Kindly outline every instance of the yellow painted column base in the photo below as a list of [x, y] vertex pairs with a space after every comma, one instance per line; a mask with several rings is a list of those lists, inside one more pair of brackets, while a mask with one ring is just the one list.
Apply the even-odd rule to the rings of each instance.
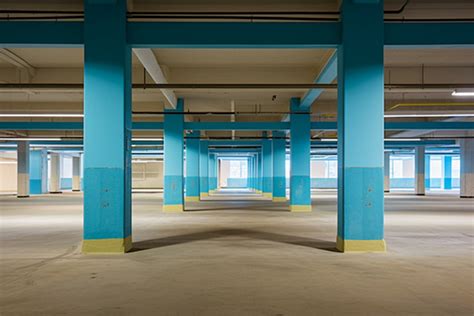
[[312, 210], [312, 209], [311, 205], [290, 205], [290, 211], [293, 212], [311, 212]]
[[185, 201], [188, 202], [199, 202], [199, 198], [200, 200], [199, 196], [187, 196], [186, 198], [185, 196]]
[[209, 194], [207, 193], [200, 193], [200, 197], [201, 199], [209, 196]]
[[82, 253], [87, 254], [91, 254], [95, 253], [99, 254], [104, 253], [113, 254], [125, 253], [132, 249], [132, 241], [131, 236], [124, 238], [100, 239], [93, 239], [83, 240], [82, 247]]
[[179, 205], [163, 205], [162, 209], [164, 213], [165, 212], [183, 212], [184, 210], [184, 208], [182, 204], [177, 204]]
[[264, 192], [263, 195], [265, 198], [270, 198], [270, 200], [273, 196], [274, 195], [270, 192]]
[[256, 193], [260, 194], [264, 193], [263, 192], [259, 190], [255, 190]]
[[217, 190], [209, 190], [209, 194], [211, 194], [215, 192]]
[[338, 251], [345, 252], [386, 252], [386, 245], [385, 240], [345, 240], [337, 236], [337, 242], [336, 247]]
[[286, 197], [273, 197], [272, 200], [274, 202], [285, 202], [287, 201]]

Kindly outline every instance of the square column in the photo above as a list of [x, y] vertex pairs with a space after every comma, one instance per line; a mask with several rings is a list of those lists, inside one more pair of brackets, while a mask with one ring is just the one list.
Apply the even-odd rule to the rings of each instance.
[[217, 163], [216, 165], [217, 159], [215, 154], [210, 154], [209, 157], [209, 193], [212, 193], [216, 191], [217, 187]]
[[256, 179], [257, 185], [257, 193], [262, 194], [263, 192], [263, 166], [262, 168], [263, 160], [262, 156], [263, 157], [261, 152], [259, 152], [256, 157], [257, 169]]
[[425, 147], [423, 146], [417, 146], [415, 149], [415, 193], [418, 195], [425, 195]]
[[183, 114], [165, 114], [174, 112], [183, 113], [184, 109], [184, 104], [183, 99], [178, 99], [176, 109], [165, 109], [164, 122], [164, 183], [163, 206], [162, 210], [165, 212], [180, 212], [184, 211], [184, 130], [184, 121]]
[[199, 149], [200, 141], [200, 131], [195, 131], [187, 135], [186, 144], [186, 179], [185, 183], [186, 187], [186, 191], [185, 202], [194, 202], [199, 201], [199, 194], [200, 196], [199, 187], [199, 165], [200, 147]]
[[461, 139], [460, 142], [460, 190], [460, 198], [474, 198], [474, 139]]
[[49, 193], [55, 194], [62, 193], [60, 184], [61, 174], [61, 157], [59, 153], [51, 153], [50, 156], [50, 167], [51, 171], [50, 174]]
[[431, 181], [430, 165], [431, 155], [427, 154], [425, 154], [425, 187], [428, 191], [430, 189]]
[[290, 157], [290, 210], [293, 212], [311, 212], [311, 198], [310, 175], [310, 147], [311, 133], [310, 116], [308, 111], [300, 108], [300, 98], [292, 98], [290, 106]]
[[83, 253], [124, 253], [132, 248], [131, 215], [131, 47], [127, 44], [126, 33], [126, 19], [127, 5], [126, 0], [106, 1], [84, 0], [85, 17], [84, 22], [84, 190], [84, 240], [82, 249]]
[[48, 192], [48, 158], [47, 151], [43, 149], [44, 150], [38, 150], [30, 151], [30, 194], [42, 194]]
[[200, 166], [200, 197], [201, 199], [209, 196], [209, 158], [208, 141], [203, 140], [201, 141], [200, 142], [200, 162], [199, 160]]
[[266, 139], [267, 133], [263, 131], [262, 137], [266, 138], [262, 140], [263, 165], [263, 196], [271, 199], [273, 194], [273, 160], [272, 139]]
[[72, 182], [72, 190], [73, 192], [77, 192], [81, 191], [81, 156], [73, 156], [72, 159], [72, 177], [73, 175]]
[[341, 45], [337, 48], [338, 72], [338, 209], [338, 225], [337, 250], [344, 252], [374, 252], [385, 251], [384, 230], [384, 60], [384, 22], [383, 1], [343, 1], [341, 7]]
[[17, 198], [24, 198], [29, 197], [30, 189], [30, 153], [29, 142], [25, 141], [21, 141], [17, 143]]
[[444, 157], [444, 189], [447, 190], [451, 190], [452, 188], [452, 156], [446, 155]]
[[390, 192], [390, 152], [385, 152], [384, 155], [384, 192]]
[[286, 151], [286, 138], [284, 132], [275, 131], [272, 133], [273, 141], [273, 202], [286, 202], [286, 188], [285, 167]]

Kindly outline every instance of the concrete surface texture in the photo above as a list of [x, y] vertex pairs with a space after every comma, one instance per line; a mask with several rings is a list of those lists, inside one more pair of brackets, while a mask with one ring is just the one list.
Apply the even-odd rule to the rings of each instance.
[[312, 202], [313, 213], [296, 214], [285, 211], [289, 206], [260, 198], [252, 194], [235, 192], [217, 194], [202, 202], [188, 205], [188, 211], [180, 214], [161, 213], [162, 194], [140, 193], [134, 195], [133, 222], [134, 251], [124, 255], [83, 255], [79, 253], [82, 231], [82, 195], [78, 193], [37, 196], [20, 200], [13, 196], [0, 196], [1, 226], [1, 281], [0, 314], [5, 315], [473, 315], [473, 301], [473, 219], [474, 209], [472, 199], [460, 199], [454, 195], [430, 195], [423, 197], [392, 193], [386, 197], [386, 237], [388, 252], [384, 254], [343, 254], [334, 251], [336, 235], [336, 192], [315, 192]]

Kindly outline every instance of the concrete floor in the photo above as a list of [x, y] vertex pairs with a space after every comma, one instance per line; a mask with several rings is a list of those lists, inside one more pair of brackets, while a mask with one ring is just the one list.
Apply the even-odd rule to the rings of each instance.
[[334, 251], [336, 234], [336, 205], [335, 192], [317, 192], [313, 198], [313, 213], [293, 214], [285, 211], [286, 207], [246, 194], [219, 194], [214, 200], [190, 205], [189, 211], [182, 214], [165, 214], [161, 212], [161, 194], [134, 194], [133, 235], [135, 251], [125, 255], [81, 255], [79, 251], [82, 229], [82, 195], [69, 193], [18, 199], [14, 197], [0, 197], [1, 286], [0, 315], [301, 315], [470, 315], [474, 313], [473, 299], [474, 211], [473, 200], [460, 199], [453, 195], [438, 195], [419, 197], [403, 194], [388, 194], [386, 201], [386, 239], [389, 249], [386, 254], [342, 254]]

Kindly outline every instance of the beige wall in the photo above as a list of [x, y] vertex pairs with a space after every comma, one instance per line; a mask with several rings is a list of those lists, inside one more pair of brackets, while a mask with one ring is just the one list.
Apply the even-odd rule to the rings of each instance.
[[16, 159], [0, 158], [0, 192], [17, 192], [17, 164]]
[[132, 162], [132, 188], [137, 189], [163, 189], [163, 163], [164, 162], [160, 161], [152, 162]]

